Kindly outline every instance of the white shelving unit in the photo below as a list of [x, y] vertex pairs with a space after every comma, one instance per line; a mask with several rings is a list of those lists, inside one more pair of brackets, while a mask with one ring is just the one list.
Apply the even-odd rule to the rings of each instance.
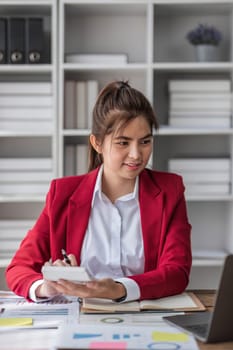
[[[4, 0], [0, 2], [0, 17], [8, 18], [17, 17], [27, 18], [28, 17], [39, 17], [43, 18], [43, 27], [45, 39], [45, 50], [48, 56], [46, 60], [42, 63], [34, 64], [0, 64], [0, 83], [16, 82], [37, 83], [43, 82], [51, 84], [51, 114], [52, 126], [51, 130], [41, 127], [40, 130], [30, 128], [24, 120], [25, 128], [4, 130], [0, 130], [0, 158], [8, 159], [13, 158], [31, 158], [36, 161], [40, 158], [49, 158], [52, 164], [51, 173], [51, 178], [57, 175], [57, 67], [57, 2], [54, 0], [43, 0], [39, 1], [31, 0], [24, 1], [20, 0], [16, 0], [6, 1]], [[8, 255], [6, 245], [10, 247], [20, 241], [20, 233], [15, 234], [17, 237], [8, 236], [8, 230], [4, 231], [4, 223], [8, 222], [16, 224], [15, 231], [20, 230], [21, 223], [27, 221], [29, 226], [37, 218], [42, 208], [46, 196], [42, 194], [24, 193], [20, 193], [0, 194], [0, 266], [2, 269], [1, 276], [11, 257], [10, 250]], [[22, 233], [22, 239], [30, 226]], [[11, 186], [13, 180], [6, 186]], [[16, 107], [13, 102], [11, 108]], [[14, 180], [17, 181], [17, 172]], [[40, 124], [43, 125], [43, 117]], [[13, 177], [15, 170], [12, 170]]]
[[[168, 170], [168, 159], [176, 157], [229, 157], [232, 161], [233, 147], [232, 149], [233, 129], [193, 128], [171, 128], [168, 121], [169, 113], [168, 80], [173, 79], [228, 79], [232, 80], [233, 65], [232, 56], [232, 45], [233, 1], [206, 1], [179, 0], [129, 1], [61, 0], [59, 8], [60, 18], [59, 59], [61, 63], [59, 67], [59, 151], [60, 159], [59, 174], [64, 176], [64, 150], [66, 145], [86, 142], [89, 129], [64, 129], [64, 87], [66, 80], [98, 80], [100, 88], [112, 79], [127, 79], [136, 87], [143, 91], [153, 104], [160, 123], [160, 130], [155, 136], [155, 142], [153, 158], [154, 167], [160, 170]], [[192, 234], [193, 251], [200, 253], [199, 257], [194, 257], [190, 284], [189, 288], [213, 288], [217, 285], [224, 257], [227, 252], [233, 252], [232, 210], [233, 196], [232, 192], [226, 195], [192, 195], [186, 197], [190, 221], [193, 227]], [[214, 25], [223, 33], [223, 39], [220, 46], [219, 61], [208, 63], [195, 62], [194, 48], [185, 38], [186, 33], [200, 23], [206, 23]], [[66, 63], [66, 55], [71, 53], [82, 54], [118, 54], [123, 53], [127, 54], [128, 60], [127, 64], [122, 65]], [[200, 259], [202, 250], [206, 256]]]
[[[53, 92], [54, 131], [50, 133], [26, 132], [0, 132], [0, 157], [45, 157], [52, 156], [55, 176], [68, 175], [65, 170], [65, 148], [71, 145], [87, 144], [90, 128], [66, 127], [65, 102], [65, 86], [67, 81], [97, 81], [100, 89], [111, 80], [120, 79], [127, 80], [146, 95], [154, 106], [160, 125], [160, 130], [155, 135], [153, 158], [153, 168], [167, 171], [169, 158], [190, 157], [228, 157], [231, 161], [231, 183], [233, 178], [232, 164], [233, 150], [233, 128], [175, 128], [169, 126], [169, 105], [168, 82], [172, 79], [228, 79], [232, 82], [233, 65], [232, 44], [233, 0], [102, 0], [12, 1], [8, 0], [0, 2], [0, 14], [5, 15], [17, 13], [26, 15], [39, 14], [47, 18], [51, 42], [51, 64], [28, 66], [0, 65], [0, 80], [25, 79], [29, 81], [43, 80], [52, 82]], [[233, 251], [233, 196], [232, 188], [229, 194], [219, 195], [186, 195], [189, 216], [192, 227], [192, 242], [194, 254], [190, 288], [215, 288], [221, 271], [224, 255]], [[215, 25], [223, 34], [223, 39], [219, 48], [219, 61], [199, 63], [195, 59], [194, 48], [186, 41], [185, 34], [201, 22]], [[0, 219], [29, 219], [36, 218], [44, 200], [44, 196], [6, 197], [0, 195]], [[127, 64], [93, 63], [68, 63], [66, 57], [70, 54], [127, 54]], [[200, 256], [204, 250], [205, 258]]]

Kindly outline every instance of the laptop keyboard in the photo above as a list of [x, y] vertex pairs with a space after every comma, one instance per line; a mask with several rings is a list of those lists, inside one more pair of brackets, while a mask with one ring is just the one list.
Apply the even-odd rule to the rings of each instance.
[[187, 324], [185, 327], [187, 330], [197, 334], [204, 337], [207, 333], [208, 329], [208, 325], [206, 322], [206, 324], [190, 325], [187, 326]]

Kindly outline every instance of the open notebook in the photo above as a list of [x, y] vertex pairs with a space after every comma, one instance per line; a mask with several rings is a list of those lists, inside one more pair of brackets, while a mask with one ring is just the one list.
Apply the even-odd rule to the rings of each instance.
[[81, 311], [85, 313], [103, 313], [126, 312], [138, 312], [147, 310], [162, 311], [166, 310], [171, 311], [196, 311], [205, 310], [204, 306], [197, 297], [193, 293], [189, 292], [185, 292], [180, 294], [163, 298], [139, 301], [135, 301], [122, 303], [117, 303], [113, 301], [108, 299], [92, 298], [84, 298], [82, 304]]

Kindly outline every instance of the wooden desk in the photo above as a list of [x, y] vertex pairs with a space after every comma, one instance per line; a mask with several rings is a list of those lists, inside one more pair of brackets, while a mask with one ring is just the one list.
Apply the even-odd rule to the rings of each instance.
[[[194, 292], [206, 307], [210, 310], [213, 308], [214, 304], [215, 295], [215, 291], [208, 291], [205, 290], [201, 291], [194, 291]], [[205, 344], [199, 341], [197, 342], [200, 349], [201, 350], [233, 350], [233, 340], [232, 342], [228, 342], [211, 344]]]

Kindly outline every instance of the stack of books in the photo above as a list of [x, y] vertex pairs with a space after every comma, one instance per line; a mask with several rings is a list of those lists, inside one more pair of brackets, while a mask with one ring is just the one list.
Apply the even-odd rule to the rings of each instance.
[[0, 130], [4, 131], [37, 132], [52, 132], [53, 128], [53, 123], [52, 112], [53, 108], [52, 87], [51, 82], [24, 82], [26, 81], [19, 82], [13, 81], [15, 82], [0, 82]]
[[169, 125], [174, 127], [217, 128], [231, 128], [232, 103], [231, 84], [230, 80], [224, 79], [226, 80], [210, 80], [170, 80], [168, 86], [170, 102], [169, 111]]
[[231, 183], [230, 174], [231, 163], [229, 158], [178, 158], [174, 159], [170, 159], [168, 162], [168, 170], [173, 173], [177, 173], [182, 175], [185, 184], [186, 190], [187, 195], [225, 195], [230, 193], [230, 187]]
[[10, 259], [14, 256], [13, 255], [18, 248], [23, 238], [26, 234], [29, 229], [33, 226], [34, 222], [33, 220], [0, 220], [0, 259]]
[[73, 145], [75, 144], [65, 145], [65, 157], [64, 161], [65, 167], [65, 175], [67, 176], [74, 175], [78, 175], [86, 173], [88, 169], [88, 146], [85, 144], [81, 144]]
[[73, 128], [82, 129], [90, 129], [92, 126], [92, 111], [97, 98], [99, 88], [98, 85], [98, 81], [95, 80], [83, 81], [67, 80], [65, 83], [65, 116], [64, 125], [66, 129], [75, 129]]
[[44, 196], [47, 192], [49, 188], [49, 184], [53, 176], [52, 165], [52, 158], [0, 158], [0, 195], [9, 196], [13, 196], [26, 195], [24, 196], [42, 195]]

